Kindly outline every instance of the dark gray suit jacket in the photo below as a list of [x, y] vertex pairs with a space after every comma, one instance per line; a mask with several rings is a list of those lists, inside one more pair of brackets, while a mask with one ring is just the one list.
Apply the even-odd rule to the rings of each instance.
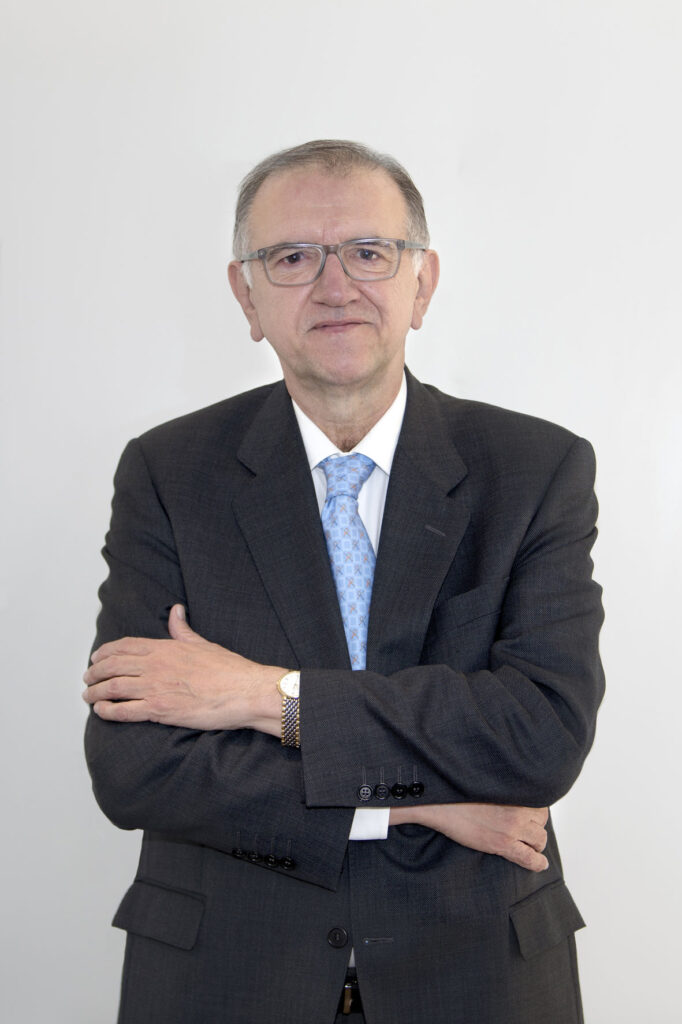
[[569, 1024], [582, 1020], [572, 933], [583, 924], [564, 882], [551, 824], [548, 873], [534, 875], [496, 856], [477, 853], [418, 825], [391, 829], [387, 841], [347, 842], [360, 785], [421, 783], [425, 792], [404, 802], [481, 801], [549, 806], [569, 790], [591, 745], [603, 683], [596, 642], [603, 614], [589, 554], [596, 533], [592, 451], [587, 443], [546, 422], [441, 394], [409, 377], [407, 409], [390, 479], [374, 580], [366, 671], [351, 672], [315, 495], [295, 417], [283, 383], [264, 387], [154, 429], [128, 446], [118, 468], [96, 645], [123, 635], [164, 637], [170, 605], [186, 604], [191, 624], [203, 636], [260, 662], [301, 668], [302, 750], [282, 748], [277, 739], [254, 731], [200, 732], [148, 723], [126, 725], [89, 718], [86, 747], [96, 798], [115, 825], [145, 830], [138, 874], [113, 922], [128, 931], [120, 1019], [123, 1024], [332, 1024], [351, 945], [354, 949], [368, 1024]]

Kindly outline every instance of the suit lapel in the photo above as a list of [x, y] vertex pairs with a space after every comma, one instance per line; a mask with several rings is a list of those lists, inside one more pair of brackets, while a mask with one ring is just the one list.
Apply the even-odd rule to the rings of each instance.
[[282, 626], [301, 666], [310, 667], [350, 667], [343, 626], [311, 476], [293, 408], [284, 385], [281, 381], [273, 389], [248, 431], [238, 453], [239, 460], [253, 473], [233, 502], [235, 516]]
[[418, 663], [435, 601], [469, 521], [469, 511], [455, 489], [466, 474], [466, 467], [451, 440], [433, 396], [408, 373], [408, 396], [405, 416], [391, 471], [376, 564], [369, 624], [367, 668], [387, 674]]
[[[367, 669], [388, 674], [418, 663], [435, 601], [467, 526], [470, 513], [455, 489], [468, 471], [451, 440], [433, 396], [408, 374], [408, 398], [405, 416], [392, 467], [377, 556], [368, 635]], [[237, 456], [252, 474], [233, 501], [235, 516], [281, 624], [301, 666], [326, 668], [350, 667], [343, 626], [307, 458], [289, 396], [282, 381], [275, 386], [247, 432]]]

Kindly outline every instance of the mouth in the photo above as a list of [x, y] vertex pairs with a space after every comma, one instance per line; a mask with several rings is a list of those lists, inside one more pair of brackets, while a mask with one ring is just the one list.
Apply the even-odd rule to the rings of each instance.
[[322, 321], [317, 323], [312, 326], [311, 330], [318, 331], [329, 332], [344, 331], [359, 326], [365, 325], [365, 321], [357, 319], [345, 319], [343, 320], [336, 320]]

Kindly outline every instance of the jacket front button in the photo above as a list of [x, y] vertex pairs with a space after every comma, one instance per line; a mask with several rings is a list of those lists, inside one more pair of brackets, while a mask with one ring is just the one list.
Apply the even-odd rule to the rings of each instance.
[[339, 949], [345, 947], [348, 941], [348, 934], [345, 929], [339, 927], [335, 927], [328, 933], [327, 940], [332, 947]]

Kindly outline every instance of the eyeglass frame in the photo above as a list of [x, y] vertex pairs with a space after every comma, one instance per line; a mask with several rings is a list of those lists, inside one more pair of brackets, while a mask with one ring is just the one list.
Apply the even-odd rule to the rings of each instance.
[[[341, 243], [327, 245], [314, 243], [296, 242], [284, 242], [261, 248], [249, 254], [239, 261], [241, 263], [257, 261], [261, 261], [268, 281], [276, 287], [300, 287], [315, 283], [323, 273], [328, 255], [335, 253], [344, 272], [349, 279], [363, 283], [378, 281], [390, 280], [396, 276], [400, 267], [402, 252], [406, 250], [415, 251], [427, 251], [427, 246], [401, 239], [377, 237], [375, 236], [348, 240]], [[387, 276], [364, 278], [353, 277], [344, 263], [339, 251], [346, 245], [368, 243], [373, 242], [390, 242], [395, 243], [398, 249], [398, 258], [395, 268], [391, 274]], [[265, 260], [268, 254], [274, 250], [293, 246], [315, 249], [322, 253], [322, 260], [316, 275], [310, 281], [285, 283], [273, 281], [269, 274]]]

